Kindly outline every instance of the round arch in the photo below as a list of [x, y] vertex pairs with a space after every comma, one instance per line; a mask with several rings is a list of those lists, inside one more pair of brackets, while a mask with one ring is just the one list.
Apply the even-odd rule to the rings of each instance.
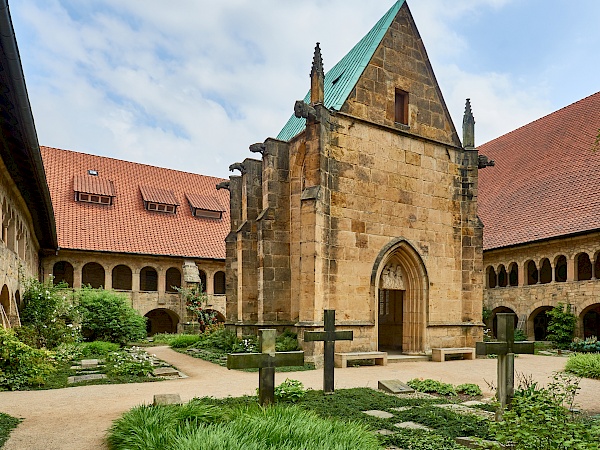
[[105, 270], [103, 266], [98, 263], [94, 262], [89, 262], [83, 266], [82, 271], [82, 285], [89, 285], [93, 288], [98, 289], [105, 285]]
[[580, 317], [582, 333], [584, 338], [587, 338], [593, 336], [600, 337], [600, 303], [595, 303], [582, 310]]
[[1, 290], [0, 293], [0, 304], [3, 308], [6, 315], [6, 316], [10, 316], [11, 312], [10, 307], [10, 294], [7, 285], [4, 285]]
[[[371, 289], [375, 312], [386, 312], [385, 307], [386, 297], [388, 302], [396, 302], [401, 309], [400, 314], [396, 313], [394, 321], [396, 328], [391, 330], [392, 336], [392, 342], [400, 342], [402, 353], [423, 353], [427, 350], [426, 345], [426, 321], [428, 309], [429, 289], [429, 282], [426, 268], [421, 257], [415, 248], [405, 238], [395, 238], [381, 250], [374, 263], [371, 278]], [[386, 330], [382, 329], [384, 322], [379, 319], [386, 315], [378, 314], [376, 319], [378, 334], [378, 346], [383, 344], [382, 340], [391, 337], [385, 335]], [[397, 340], [399, 333], [401, 338]], [[389, 307], [387, 312], [392, 311]]]
[[518, 322], [518, 317], [513, 309], [506, 306], [498, 306], [492, 310], [491, 318], [492, 328], [493, 337], [497, 337], [497, 313], [511, 313], [515, 314], [514, 327], [517, 328]]
[[547, 327], [549, 318], [546, 313], [554, 307], [547, 305], [538, 307], [532, 311], [528, 318], [528, 323], [529, 337], [533, 337], [535, 341], [542, 341], [546, 340], [548, 332]]
[[158, 272], [154, 267], [150, 266], [144, 266], [140, 271], [139, 278], [140, 276], [140, 291], [144, 291], [153, 292], [158, 291]]
[[66, 261], [57, 261], [53, 266], [52, 275], [53, 273], [53, 284], [55, 285], [61, 282], [65, 282], [69, 288], [73, 288], [74, 270], [72, 264]]
[[148, 335], [151, 336], [158, 333], [177, 333], [177, 326], [179, 322], [179, 316], [175, 312], [165, 308], [152, 309], [152, 310], [145, 314], [147, 321], [146, 327]]

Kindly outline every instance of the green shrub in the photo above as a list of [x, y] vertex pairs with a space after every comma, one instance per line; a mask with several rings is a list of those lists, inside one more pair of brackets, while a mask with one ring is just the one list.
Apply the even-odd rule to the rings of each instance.
[[274, 393], [276, 400], [294, 402], [296, 402], [304, 397], [306, 393], [304, 386], [300, 381], [285, 378], [287, 379], [279, 385], [275, 387]]
[[12, 330], [8, 330], [0, 327], [0, 389], [18, 390], [27, 387], [43, 385], [46, 377], [54, 371], [54, 365], [50, 358], [52, 354], [48, 351], [43, 349], [35, 349], [20, 341]]
[[477, 384], [467, 383], [463, 384], [461, 384], [456, 387], [456, 392], [471, 396], [478, 396], [482, 395], [482, 392], [480, 388]]
[[186, 348], [191, 346], [197, 343], [201, 339], [200, 335], [192, 334], [179, 334], [169, 341], [172, 348]]
[[574, 339], [570, 346], [570, 350], [581, 353], [600, 353], [600, 343], [596, 336], [591, 336], [584, 340], [577, 338]]
[[122, 344], [132, 341], [138, 341], [146, 337], [146, 319], [130, 306], [126, 297], [115, 292], [85, 287], [78, 292], [78, 306], [81, 316], [81, 326], [83, 338], [88, 341], [100, 340]]
[[149, 354], [137, 347], [133, 347], [126, 351], [111, 352], [106, 357], [107, 372], [111, 375], [116, 376], [145, 376], [153, 371], [152, 360]]
[[407, 382], [408, 385], [417, 391], [421, 392], [430, 393], [436, 393], [442, 395], [454, 396], [457, 395], [456, 390], [452, 384], [442, 382], [430, 379], [414, 379]]
[[22, 326], [17, 329], [17, 333], [21, 341], [33, 347], [40, 348], [45, 347], [51, 349], [56, 347], [62, 343], [76, 342], [80, 339], [79, 327], [75, 325], [78, 321], [76, 310], [65, 294], [71, 292], [64, 290], [68, 285], [61, 283], [54, 285], [52, 279], [44, 284], [35, 279], [30, 279], [25, 282], [25, 288], [23, 294], [23, 309], [20, 314]]
[[600, 353], [584, 353], [582, 354], [574, 354], [569, 356], [565, 368], [566, 371], [581, 377], [596, 379], [600, 379]]
[[301, 350], [299, 343], [298, 344], [297, 334], [289, 330], [285, 330], [284, 332], [277, 336], [276, 341], [276, 351], [281, 352], [294, 351]]
[[112, 352], [116, 352], [120, 349], [120, 345], [116, 343], [103, 341], [94, 341], [90, 342], [85, 342], [80, 345], [82, 350], [82, 356], [87, 358], [92, 357], [103, 357]]
[[179, 336], [178, 334], [168, 333], [158, 333], [152, 336], [152, 344], [154, 345], [163, 344], [170, 345], [171, 341]]
[[514, 341], [525, 341], [527, 340], [527, 336], [523, 330], [519, 328], [516, 328], [514, 331]]
[[56, 361], [63, 362], [68, 362], [78, 360], [83, 357], [83, 347], [81, 343], [63, 343], [58, 346], [53, 352], [54, 358]]
[[548, 331], [547, 339], [553, 343], [558, 349], [568, 349], [573, 339], [577, 320], [575, 315], [572, 313], [570, 304], [558, 303], [557, 306], [546, 312], [549, 318], [549, 320], [547, 329]]

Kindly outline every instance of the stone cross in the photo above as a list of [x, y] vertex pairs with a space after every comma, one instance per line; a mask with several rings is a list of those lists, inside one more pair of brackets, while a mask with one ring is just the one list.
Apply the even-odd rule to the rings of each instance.
[[514, 393], [514, 354], [534, 354], [534, 343], [525, 341], [523, 342], [514, 342], [514, 313], [497, 313], [497, 342], [476, 342], [476, 355], [483, 355], [496, 354], [498, 358], [497, 371], [497, 397], [500, 404], [500, 408], [496, 415], [497, 420], [501, 419], [503, 409], [511, 404]]
[[276, 329], [259, 329], [259, 343], [261, 353], [232, 353], [227, 355], [227, 369], [259, 368], [259, 401], [261, 405], [265, 405], [274, 403], [275, 372], [275, 367], [290, 366], [300, 366], [304, 365], [304, 352], [300, 351], [286, 352], [276, 352], [275, 347]]
[[334, 365], [335, 341], [340, 340], [353, 340], [353, 331], [335, 331], [335, 310], [324, 310], [324, 331], [313, 331], [304, 333], [304, 342], [324, 341], [324, 372], [323, 393], [330, 394], [334, 392]]

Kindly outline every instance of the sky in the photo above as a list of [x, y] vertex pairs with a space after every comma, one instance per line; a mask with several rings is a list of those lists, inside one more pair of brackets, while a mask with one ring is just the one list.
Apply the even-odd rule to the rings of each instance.
[[[320, 41], [326, 71], [350, 50], [393, 4], [393, 0], [170, 0], [8, 0], [40, 144], [225, 178], [230, 164], [254, 156], [247, 146], [277, 135], [293, 111], [294, 100], [302, 99], [310, 87], [309, 74], [315, 42]], [[476, 145], [481, 144], [599, 91], [600, 1], [587, 0], [407, 0], [445, 100], [460, 136], [465, 99], [470, 97], [476, 122]]]

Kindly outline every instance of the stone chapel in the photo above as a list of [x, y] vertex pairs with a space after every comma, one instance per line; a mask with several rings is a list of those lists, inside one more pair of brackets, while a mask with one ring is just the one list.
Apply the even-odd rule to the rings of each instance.
[[[315, 49], [310, 76], [310, 90], [303, 101], [296, 101], [293, 115], [277, 136], [249, 147], [259, 158], [248, 158], [229, 167], [231, 171], [239, 170], [224, 187], [230, 190], [231, 230], [226, 239], [226, 317], [228, 325], [245, 334], [262, 327], [292, 328], [302, 341], [303, 332], [323, 327], [323, 309], [336, 309], [336, 328], [354, 331], [354, 340], [337, 343], [338, 351], [396, 350], [408, 354], [424, 354], [436, 347], [473, 347], [482, 337], [482, 225], [477, 216], [478, 167], [487, 165], [474, 146], [474, 120], [468, 100], [463, 125], [463, 143], [458, 137], [407, 2], [399, 0], [349, 53], [325, 74], [319, 43]], [[322, 343], [303, 343], [308, 360], [318, 361], [322, 353]]]

